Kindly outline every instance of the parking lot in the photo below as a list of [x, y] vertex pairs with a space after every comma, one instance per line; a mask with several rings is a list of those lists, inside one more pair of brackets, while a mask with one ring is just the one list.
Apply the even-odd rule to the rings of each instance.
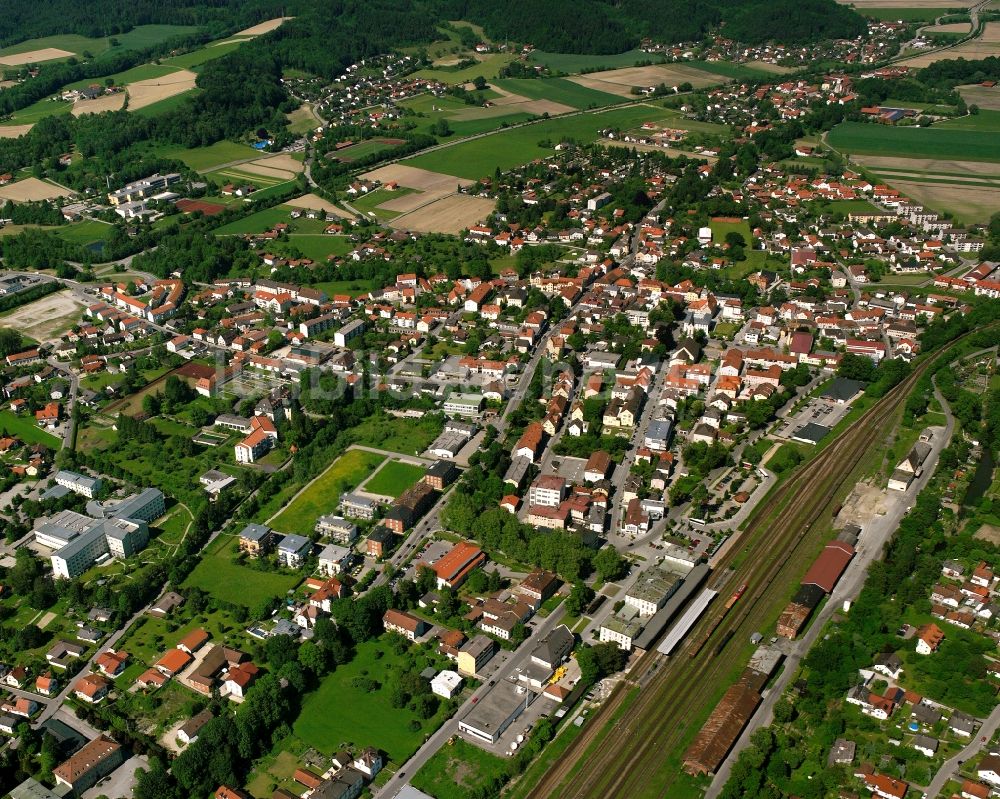
[[813, 398], [806, 403], [795, 415], [788, 418], [775, 434], [776, 438], [791, 439], [793, 435], [808, 424], [815, 424], [830, 428], [839, 423], [850, 410], [850, 404], [835, 404], [819, 398]]

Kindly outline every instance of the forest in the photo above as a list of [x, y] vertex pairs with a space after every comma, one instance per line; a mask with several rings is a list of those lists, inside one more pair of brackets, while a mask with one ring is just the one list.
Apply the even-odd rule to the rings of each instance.
[[4, 6], [0, 26], [0, 46], [6, 46], [29, 39], [57, 34], [76, 34], [94, 38], [126, 33], [137, 25], [162, 24], [197, 26], [222, 31], [239, 29], [233, 26], [246, 27], [279, 15], [281, 8], [292, 14], [291, 4], [277, 0], [149, 0], [89, 0], [85, 4], [74, 0], [48, 0], [40, 3], [27, 0], [9, 0]]

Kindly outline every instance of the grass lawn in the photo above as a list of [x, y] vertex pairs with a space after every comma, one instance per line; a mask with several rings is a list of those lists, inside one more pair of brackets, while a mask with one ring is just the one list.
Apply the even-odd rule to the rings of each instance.
[[292, 250], [297, 250], [302, 256], [310, 258], [318, 263], [325, 262], [330, 255], [343, 255], [353, 249], [354, 245], [347, 237], [319, 233], [317, 234], [290, 234], [288, 243], [282, 242], [272, 242], [268, 249], [278, 254], [290, 255]]
[[249, 607], [258, 603], [266, 597], [281, 597], [301, 582], [304, 575], [296, 573], [262, 571], [233, 562], [238, 544], [236, 537], [224, 534], [218, 537], [206, 551], [201, 561], [183, 584], [188, 587], [198, 587], [220, 600]]
[[439, 799], [464, 799], [471, 793], [505, 772], [506, 761], [456, 736], [453, 743], [440, 748], [413, 777], [411, 785]]
[[[392, 708], [386, 683], [405, 665], [405, 657], [395, 654], [384, 637], [358, 645], [355, 658], [349, 663], [340, 666], [324, 680], [318, 689], [307, 696], [302, 706], [302, 712], [293, 727], [294, 732], [304, 743], [328, 754], [346, 745], [355, 750], [368, 746], [373, 746], [386, 752], [391, 760], [398, 764], [405, 762], [424, 740], [425, 734], [437, 726], [438, 717], [422, 721], [415, 731], [409, 726], [417, 717], [407, 708]], [[351, 685], [354, 678], [367, 675], [381, 683], [379, 689], [369, 694]], [[336, 712], [338, 708], [348, 712]]]
[[979, 161], [1000, 162], [1000, 138], [993, 132], [982, 129], [961, 129], [935, 126], [931, 128], [897, 127], [856, 122], [844, 122], [829, 132], [828, 141], [831, 146], [845, 154], [893, 155], [916, 158], [966, 159], [971, 157]]
[[329, 281], [315, 284], [314, 287], [327, 293], [328, 296], [333, 296], [339, 294], [349, 294], [353, 296], [358, 296], [366, 294], [380, 287], [377, 280], [369, 280], [359, 279], [357, 280]]
[[118, 44], [113, 46], [109, 43], [109, 52], [115, 53], [131, 49], [143, 49], [160, 43], [173, 37], [196, 32], [199, 29], [195, 26], [190, 26], [163, 24], [138, 25], [129, 32], [114, 36]]
[[158, 154], [165, 158], [175, 158], [183, 162], [192, 169], [201, 172], [207, 172], [223, 164], [243, 159], [247, 160], [261, 156], [259, 152], [247, 145], [228, 141], [221, 141], [206, 147], [192, 148], [184, 148], [173, 146], [169, 146], [158, 148]]
[[[197, 27], [163, 24], [137, 26], [127, 33], [116, 34], [112, 37], [90, 37], [74, 34], [62, 34], [23, 41], [0, 50], [0, 55], [19, 54], [49, 48], [55, 48], [81, 55], [86, 51], [96, 56], [109, 52], [116, 53], [132, 49], [141, 49], [157, 44], [175, 36], [197, 31]], [[110, 38], [114, 38], [118, 44], [112, 46]]]
[[164, 59], [161, 63], [168, 64], [180, 68], [193, 69], [209, 61], [226, 55], [232, 52], [240, 46], [244, 40], [234, 40], [219, 44], [211, 44], [194, 51], [170, 58]]
[[442, 418], [436, 415], [428, 415], [419, 419], [401, 418], [386, 415], [370, 417], [361, 424], [351, 429], [350, 434], [351, 443], [359, 444], [406, 454], [418, 454], [424, 451], [443, 429]]
[[368, 481], [364, 487], [366, 491], [396, 498], [422, 478], [426, 471], [422, 467], [396, 461], [388, 461]]
[[579, 73], [585, 70], [605, 70], [635, 66], [636, 64], [652, 60], [657, 60], [655, 56], [637, 49], [633, 49], [620, 54], [598, 55], [559, 53], [548, 52], [537, 50], [532, 52], [529, 57], [529, 61], [545, 65], [550, 71], [570, 74]]
[[548, 100], [565, 104], [577, 109], [594, 108], [620, 104], [626, 102], [626, 98], [586, 87], [562, 78], [549, 78], [547, 79], [502, 79], [494, 81], [497, 86], [512, 93], [536, 100]]
[[403, 162], [408, 165], [474, 180], [493, 173], [496, 169], [507, 170], [535, 159], [552, 156], [552, 149], [539, 146], [539, 142], [547, 139], [553, 146], [563, 139], [572, 139], [581, 143], [594, 141], [600, 129], [611, 127], [627, 129], [640, 125], [646, 121], [658, 121], [671, 115], [664, 109], [642, 104], [594, 113], [547, 120], [456, 145], [414, 157]]
[[359, 450], [350, 450], [335, 461], [317, 478], [288, 506], [270, 522], [270, 526], [281, 532], [308, 535], [313, 531], [316, 521], [320, 516], [330, 512], [338, 505], [340, 494], [355, 488], [385, 460], [383, 456]]
[[731, 232], [736, 232], [743, 236], [744, 241], [748, 247], [751, 245], [751, 234], [749, 223], [745, 220], [741, 220], [737, 222], [725, 222], [712, 220], [709, 225], [713, 232], [713, 244], [720, 247], [725, 241], [726, 236]]
[[61, 445], [60, 439], [43, 430], [36, 425], [33, 418], [28, 416], [19, 416], [8, 410], [0, 410], [0, 429], [9, 434], [16, 436], [26, 443], [33, 444], [41, 444], [52, 449], [59, 449]]
[[414, 189], [405, 187], [400, 187], [393, 191], [382, 188], [374, 190], [355, 199], [350, 199], [350, 206], [367, 215], [374, 215], [383, 219], [393, 219], [402, 212], [386, 209], [382, 209], [378, 206], [399, 197], [420, 192]]
[[167, 649], [175, 646], [177, 642], [194, 629], [203, 628], [209, 633], [215, 643], [227, 643], [233, 646], [244, 646], [249, 637], [243, 631], [242, 627], [223, 611], [216, 611], [191, 617], [183, 608], [168, 620], [147, 615], [143, 616], [130, 628], [120, 646], [139, 662], [150, 665], [158, 659]]

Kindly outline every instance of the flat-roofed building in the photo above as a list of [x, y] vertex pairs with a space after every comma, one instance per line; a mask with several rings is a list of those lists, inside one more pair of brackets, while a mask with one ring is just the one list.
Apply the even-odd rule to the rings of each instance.
[[462, 674], [470, 676], [477, 676], [485, 665], [491, 660], [497, 650], [497, 644], [491, 639], [484, 635], [478, 634], [464, 644], [458, 652], [457, 659], [457, 669]]
[[500, 681], [486, 696], [482, 698], [464, 718], [459, 721], [459, 731], [465, 734], [494, 745], [503, 733], [527, 708], [536, 696], [534, 692], [526, 690], [519, 692], [517, 687], [505, 681]]
[[641, 616], [652, 616], [663, 606], [680, 584], [681, 578], [677, 573], [656, 566], [652, 566], [644, 571], [639, 577], [636, 582], [627, 592], [624, 599], [627, 606], [634, 607]]

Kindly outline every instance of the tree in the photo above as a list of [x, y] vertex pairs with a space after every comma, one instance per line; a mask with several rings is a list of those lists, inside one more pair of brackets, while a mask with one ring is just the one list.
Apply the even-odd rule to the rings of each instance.
[[473, 87], [478, 91], [482, 91], [489, 87], [488, 86], [486, 79], [482, 76], [476, 76], [473, 80]]
[[597, 552], [593, 559], [592, 563], [600, 578], [606, 582], [618, 579], [625, 575], [628, 569], [628, 562], [617, 550], [610, 546], [606, 546]]
[[576, 616], [580, 616], [593, 600], [596, 592], [582, 581], [577, 581], [573, 586], [569, 596], [566, 601], [566, 608], [569, 613]]

